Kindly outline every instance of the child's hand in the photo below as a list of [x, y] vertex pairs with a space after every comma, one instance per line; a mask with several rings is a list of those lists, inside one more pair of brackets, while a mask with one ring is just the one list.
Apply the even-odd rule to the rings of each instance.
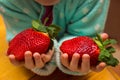
[[44, 54], [41, 54], [41, 55], [38, 53], [37, 52], [33, 54], [33, 55], [32, 57], [32, 52], [28, 51], [25, 52], [25, 60], [26, 61], [22, 62], [16, 60], [14, 55], [9, 55], [9, 60], [10, 58], [11, 63], [17, 66], [24, 65], [26, 68], [31, 69], [36, 68], [40, 68], [44, 67], [45, 64], [50, 61], [53, 55], [54, 51], [54, 48], [53, 50], [49, 50], [48, 53]]
[[77, 53], [73, 54], [73, 56], [71, 62], [68, 61], [68, 54], [62, 54], [61, 57], [61, 61], [64, 66], [72, 71], [81, 72], [82, 73], [86, 73], [90, 71], [91, 70], [96, 71], [100, 71], [104, 69], [106, 64], [102, 62], [100, 64], [93, 68], [90, 67], [90, 56], [88, 54], [84, 54], [82, 57], [82, 62], [80, 68], [78, 65], [79, 60], [80, 56], [78, 53]]
[[[90, 56], [88, 54], [84, 54], [82, 57], [82, 62], [80, 68], [78, 65], [79, 60], [80, 56], [78, 53], [73, 54], [73, 56], [71, 62], [69, 62], [68, 58], [68, 54], [66, 53], [67, 54], [63, 53], [65, 54], [61, 53], [61, 62], [64, 66], [72, 71], [80, 72], [85, 73], [89, 72], [89, 70], [98, 71], [100, 71], [104, 69], [106, 65], [104, 62], [102, 62], [95, 67], [93, 68], [90, 67]], [[101, 36], [103, 39], [104, 40], [108, 38], [108, 35], [106, 33], [102, 33], [104, 34], [101, 34]]]

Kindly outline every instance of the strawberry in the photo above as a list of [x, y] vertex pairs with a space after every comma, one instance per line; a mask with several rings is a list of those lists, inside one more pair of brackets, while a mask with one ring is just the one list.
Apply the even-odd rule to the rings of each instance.
[[37, 21], [33, 21], [32, 24], [32, 28], [27, 28], [29, 29], [24, 30], [18, 34], [10, 41], [8, 51], [7, 49], [7, 54], [10, 55], [10, 54], [14, 54], [16, 59], [20, 61], [23, 61], [24, 59], [24, 55], [25, 51], [31, 51], [32, 53], [37, 52], [39, 52], [41, 55], [41, 53], [45, 53], [50, 49], [52, 48], [53, 44], [52, 38], [53, 40], [59, 31], [61, 29], [55, 25], [45, 26], [39, 22]]
[[[61, 44], [60, 49], [63, 53], [67, 53], [68, 55], [69, 60], [71, 60], [72, 57], [74, 53], [76, 53], [80, 54], [80, 56], [81, 58], [83, 54], [88, 54], [90, 57], [90, 64], [91, 66], [95, 66], [100, 62], [104, 62], [108, 65], [115, 66], [120, 62], [115, 58], [113, 57], [112, 53], [116, 52], [115, 51], [115, 49], [109, 44], [114, 44], [117, 42], [113, 39], [108, 39], [103, 41], [99, 35], [97, 34], [98, 35], [94, 38], [93, 38], [86, 36], [79, 36], [65, 41]], [[79, 61], [79, 65], [80, 65], [82, 61], [80, 57]]]

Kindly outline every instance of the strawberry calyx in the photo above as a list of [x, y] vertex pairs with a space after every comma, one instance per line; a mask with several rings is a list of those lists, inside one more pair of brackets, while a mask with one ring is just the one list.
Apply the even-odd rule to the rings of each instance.
[[117, 64], [118, 66], [119, 61], [114, 57], [113, 56], [112, 54], [116, 51], [115, 50], [112, 46], [112, 45], [117, 43], [118, 42], [114, 39], [110, 39], [102, 40], [101, 36], [98, 34], [97, 35], [94, 39], [93, 39], [96, 43], [100, 49], [100, 53], [98, 59], [98, 61], [103, 62], [104, 62], [108, 65], [115, 67]]
[[48, 26], [46, 26], [43, 24], [38, 20], [33, 20], [32, 23], [32, 28], [36, 30], [37, 31], [45, 33], [49, 33], [48, 34], [51, 39], [54, 39], [57, 35], [60, 30], [60, 27], [56, 25], [52, 24]]
[[[48, 26], [45, 26], [45, 23], [43, 24], [38, 20], [33, 20], [32, 23], [32, 28], [37, 31], [40, 32], [44, 32], [42, 33], [46, 35], [47, 33], [48, 35], [49, 36], [51, 41], [50, 40], [50, 45], [48, 49], [52, 49], [53, 45], [54, 45], [53, 40], [54, 38], [55, 40], [55, 38], [58, 34], [60, 30], [60, 27], [56, 25], [52, 24]], [[47, 18], [46, 18], [45, 22], [46, 22]]]

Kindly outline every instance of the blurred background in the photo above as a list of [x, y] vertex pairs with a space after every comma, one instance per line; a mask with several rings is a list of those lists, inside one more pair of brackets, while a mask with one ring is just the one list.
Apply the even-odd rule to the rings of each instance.
[[110, 35], [110, 37], [117, 39], [120, 46], [120, 0], [111, 0], [110, 8], [109, 9], [107, 21], [105, 31], [106, 32]]

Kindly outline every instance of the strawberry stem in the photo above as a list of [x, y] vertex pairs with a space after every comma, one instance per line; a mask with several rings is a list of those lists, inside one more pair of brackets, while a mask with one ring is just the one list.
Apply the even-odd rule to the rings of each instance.
[[49, 19], [50, 18], [46, 17], [43, 24], [46, 25], [46, 24]]

